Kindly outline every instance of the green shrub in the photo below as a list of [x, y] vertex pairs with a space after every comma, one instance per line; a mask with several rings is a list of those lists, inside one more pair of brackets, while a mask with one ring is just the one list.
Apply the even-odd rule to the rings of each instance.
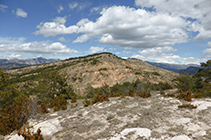
[[20, 135], [24, 137], [24, 140], [44, 140], [43, 135], [42, 136], [41, 132], [40, 128], [37, 129], [37, 133], [33, 133], [33, 131], [31, 134], [30, 129], [31, 128], [27, 128], [26, 130], [25, 126], [23, 129], [18, 130], [18, 132], [17, 132], [19, 136], [20, 136]]
[[100, 68], [99, 71], [105, 71], [109, 69], [106, 68]]
[[184, 93], [183, 90], [180, 89], [180, 92], [176, 97], [180, 99], [183, 99], [187, 101], [192, 101], [192, 93], [190, 88], [187, 93]]
[[141, 93], [136, 94], [136, 96], [143, 98], [147, 98], [151, 97], [151, 95], [150, 91], [145, 91], [147, 90], [144, 91]]
[[83, 101], [84, 107], [90, 106], [88, 105], [92, 105], [92, 104], [91, 100], [86, 99]]
[[143, 73], [139, 72], [135, 72], [135, 75], [141, 75]]
[[92, 104], [94, 104], [98, 102], [100, 102], [109, 101], [109, 97], [105, 94], [97, 93], [92, 99]]
[[15, 100], [14, 103], [5, 107], [0, 110], [0, 133], [1, 135], [5, 135], [9, 134], [16, 129], [20, 129], [23, 125], [29, 119], [30, 115], [28, 107], [30, 102], [28, 97], [24, 96], [25, 97], [20, 97]]
[[165, 97], [175, 97], [175, 94], [171, 94], [169, 93], [165, 95], [163, 96]]
[[68, 104], [66, 99], [64, 97], [63, 98], [61, 94], [59, 97], [55, 97], [53, 101], [50, 103], [49, 107], [54, 109], [55, 111], [59, 111], [60, 109], [65, 110], [67, 109], [67, 104]]
[[157, 72], [152, 72], [153, 75], [159, 76], [161, 75]]
[[176, 77], [173, 81], [177, 82], [176, 83], [176, 87], [183, 90], [185, 92], [189, 90], [189, 89], [193, 89], [195, 86], [195, 80], [190, 76], [186, 73], [182, 73], [184, 74], [180, 74], [180, 76]]
[[190, 104], [181, 104], [183, 105], [179, 105], [178, 108], [182, 108], [195, 109], [198, 107]]

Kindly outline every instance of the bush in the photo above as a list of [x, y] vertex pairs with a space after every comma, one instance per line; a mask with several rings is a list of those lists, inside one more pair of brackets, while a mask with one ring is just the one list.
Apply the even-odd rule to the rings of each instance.
[[135, 72], [135, 75], [141, 75], [143, 73], [139, 72]]
[[26, 130], [25, 126], [23, 129], [18, 130], [18, 132], [17, 132], [19, 136], [20, 136], [20, 135], [24, 137], [24, 140], [44, 140], [43, 135], [42, 137], [40, 128], [37, 129], [37, 133], [30, 132], [30, 128], [27, 128]]
[[39, 109], [42, 114], [49, 113], [47, 106], [45, 103], [41, 103], [39, 106]]
[[153, 75], [159, 76], [161, 75], [157, 72], [152, 72]]
[[67, 104], [68, 104], [66, 99], [64, 99], [64, 96], [63, 98], [61, 94], [59, 97], [55, 97], [53, 101], [50, 103], [49, 107], [54, 109], [55, 111], [59, 111], [60, 109], [65, 110], [67, 109]]
[[88, 105], [92, 105], [92, 104], [91, 100], [86, 99], [83, 101], [84, 107], [90, 106]]
[[151, 97], [151, 95], [150, 91], [147, 92], [146, 90], [143, 92], [135, 95], [142, 98], [147, 98]]
[[183, 90], [185, 92], [189, 90], [189, 89], [193, 89], [195, 86], [195, 80], [190, 76], [186, 73], [184, 73], [174, 79], [173, 81], [177, 82], [176, 83], [176, 87]]
[[128, 93], [129, 96], [134, 97], [135, 91], [136, 90], [132, 87], [131, 87]]
[[178, 108], [182, 108], [195, 109], [198, 107], [190, 104], [181, 104], [183, 105], [179, 105]]
[[150, 89], [153, 90], [163, 90], [172, 89], [173, 88], [169, 83], [165, 82], [166, 83], [162, 82], [157, 83], [159, 84], [150, 84]]
[[72, 96], [71, 99], [71, 103], [76, 103], [77, 101], [77, 96]]
[[175, 94], [171, 94], [169, 93], [165, 95], [163, 96], [165, 97], [175, 97]]
[[110, 101], [109, 100], [109, 99], [107, 95], [105, 94], [101, 94], [99, 93], [95, 95], [92, 100], [92, 104], [94, 104], [98, 102]]
[[192, 93], [190, 88], [186, 94], [183, 92], [184, 91], [180, 89], [180, 92], [177, 96], [177, 98], [186, 100], [187, 101], [192, 101]]
[[111, 97], [122, 97], [123, 96], [122, 92], [116, 93], [112, 92], [111, 95]]
[[9, 134], [16, 129], [20, 129], [25, 122], [29, 119], [30, 115], [28, 108], [29, 106], [29, 98], [27, 97], [20, 97], [16, 99], [12, 105], [9, 105], [4, 108], [3, 107], [0, 111], [0, 133], [1, 135], [5, 135]]
[[5, 74], [3, 70], [2, 71], [0, 67], [0, 109], [5, 107], [14, 103], [15, 97], [16, 99], [19, 95], [19, 91], [17, 90], [18, 86], [15, 84], [10, 84], [9, 81], [9, 77], [10, 79], [9, 75]]

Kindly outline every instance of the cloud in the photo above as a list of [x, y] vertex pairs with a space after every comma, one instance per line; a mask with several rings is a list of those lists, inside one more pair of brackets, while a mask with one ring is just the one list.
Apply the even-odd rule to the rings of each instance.
[[211, 47], [211, 41], [207, 43], [209, 44], [208, 45]]
[[209, 47], [210, 48], [205, 49], [203, 52], [204, 55], [206, 55], [206, 57], [211, 58], [211, 41], [207, 43]]
[[58, 40], [62, 42], [68, 42], [64, 37], [60, 37]]
[[79, 2], [73, 2], [68, 4], [70, 5], [68, 5], [70, 10], [75, 10], [75, 9], [79, 11], [80, 11], [86, 8], [87, 6], [88, 8], [91, 4], [91, 3], [87, 1], [83, 1], [83, 3], [81, 2], [77, 3]]
[[156, 12], [161, 14], [163, 13], [167, 13], [175, 17], [182, 17], [187, 20], [189, 19], [189, 22], [192, 22], [198, 24], [199, 27], [198, 30], [197, 30], [193, 28], [192, 29], [199, 32], [199, 34], [195, 37], [196, 41], [198, 39], [211, 39], [211, 26], [210, 28], [211, 20], [211, 11], [210, 4], [211, 6], [211, 1], [205, 0], [196, 0], [198, 1], [192, 0], [187, 0], [183, 1], [175, 0], [161, 0], [157, 1], [153, 0], [135, 0], [135, 2], [136, 6], [145, 7], [149, 8], [152, 7], [156, 10]]
[[24, 42], [25, 40], [25, 38], [23, 37], [18, 37], [20, 38], [14, 37], [0, 37], [0, 44], [20, 44]]
[[8, 6], [1, 4], [0, 5], [0, 11], [5, 12], [8, 7]]
[[211, 58], [211, 48], [208, 48], [204, 50], [203, 53], [205, 55], [207, 55], [205, 56]]
[[95, 12], [100, 10], [100, 7], [94, 7], [90, 9], [90, 12]]
[[102, 47], [92, 47], [94, 46], [90, 47], [89, 51], [86, 51], [90, 53], [104, 52], [107, 50]]
[[143, 50], [138, 52], [138, 54], [135, 54], [130, 57], [140, 59], [146, 61], [152, 61], [165, 63], [169, 63], [184, 64], [198, 64], [203, 61], [205, 61], [204, 59], [200, 59], [192, 57], [186, 57], [188, 58], [181, 57], [177, 55], [175, 55], [171, 52], [178, 51], [172, 47], [159, 47], [155, 48], [152, 48]]
[[82, 42], [86, 41], [92, 37], [101, 36], [99, 41], [103, 43], [107, 43], [111, 45], [115, 45], [123, 47], [140, 48], [146, 48], [167, 46], [171, 46], [176, 43], [180, 43], [187, 42], [188, 38], [188, 34], [182, 29], [189, 24], [181, 18], [177, 17], [172, 17], [166, 14], [157, 14], [153, 12], [148, 12], [142, 9], [136, 9], [123, 6], [115, 6], [105, 9], [101, 12], [101, 16], [95, 22], [91, 21], [85, 23], [79, 27], [78, 32], [84, 34], [76, 39], [74, 43], [78, 42]]
[[70, 3], [69, 6], [70, 10], [72, 10], [76, 8], [79, 4], [75, 2], [76, 3]]
[[76, 32], [78, 28], [78, 27], [74, 25], [72, 26], [67, 27], [64, 25], [66, 22], [66, 18], [64, 17], [55, 17], [57, 18], [53, 19], [53, 22], [48, 22], [42, 23], [42, 22], [36, 27], [40, 30], [35, 31], [34, 34], [37, 35], [41, 35], [41, 34], [45, 37], [54, 36], [54, 37], [58, 35], [65, 34], [71, 34]]
[[50, 44], [47, 42], [29, 42], [31, 43], [15, 44], [0, 44], [0, 52], [18, 52], [25, 53], [38, 54], [42, 54], [59, 55], [68, 55], [74, 53], [79, 53], [76, 50], [67, 48], [66, 46], [59, 42], [55, 42]]
[[12, 59], [17, 58], [15, 59], [20, 58], [21, 58], [21, 54], [13, 54], [15, 53], [12, 54], [0, 55], [0, 58], [4, 59], [2, 58], [7, 59]]
[[[78, 43], [85, 42], [92, 38], [97, 38], [99, 42], [117, 46], [121, 47], [134, 48], [145, 48], [166, 47], [170, 47], [176, 44], [188, 42], [192, 39], [192, 35], [193, 31], [196, 34], [193, 38], [196, 40], [200, 39], [204, 39], [206, 40], [211, 39], [211, 8], [208, 6], [211, 5], [211, 1], [203, 0], [196, 1], [192, 0], [187, 0], [183, 2], [175, 0], [161, 0], [157, 1], [151, 0], [136, 0], [135, 2], [136, 6], [143, 8], [143, 7], [154, 8], [154, 11], [150, 11], [146, 9], [134, 8], [127, 7], [123, 6], [113, 6], [108, 8], [104, 8], [101, 12], [101, 16], [94, 21], [92, 21], [86, 18], [79, 21], [76, 25], [72, 25], [68, 27], [65, 26], [66, 18], [65, 22], [59, 23], [57, 21], [41, 23], [37, 26], [38, 30], [34, 33], [37, 35], [42, 35], [46, 37], [51, 36], [56, 36], [62, 34], [71, 34], [75, 33], [80, 35], [72, 43]], [[79, 3], [70, 5], [73, 7], [77, 7]], [[96, 7], [93, 11], [99, 9]]]
[[57, 10], [58, 13], [62, 13], [60, 12], [64, 10], [63, 6], [60, 6]]
[[183, 28], [189, 24], [185, 20], [179, 17], [172, 17], [166, 14], [159, 14], [152, 12], [148, 12], [142, 9], [136, 9], [123, 6], [114, 6], [109, 8], [105, 9], [101, 12], [101, 16], [94, 22], [87, 19], [82, 19], [75, 25], [73, 25], [68, 27], [64, 26], [65, 22], [59, 23], [57, 21], [51, 22], [42, 23], [36, 28], [40, 29], [34, 33], [37, 35], [41, 34], [46, 37], [51, 36], [55, 36], [61, 34], [83, 33], [83, 34], [75, 39], [72, 43], [84, 42], [94, 37], [99, 37], [99, 41], [102, 43], [105, 43], [122, 47], [135, 48], [149, 48], [156, 47], [171, 46], [177, 43], [183, 43], [188, 41], [188, 35]]
[[19, 7], [16, 12], [16, 15], [20, 17], [26, 18], [27, 17], [27, 13], [21, 9]]

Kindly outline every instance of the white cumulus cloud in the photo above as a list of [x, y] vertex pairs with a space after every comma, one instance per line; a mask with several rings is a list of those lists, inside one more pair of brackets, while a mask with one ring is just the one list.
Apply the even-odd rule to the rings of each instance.
[[77, 53], [79, 52], [73, 49], [70, 49], [61, 43], [59, 42], [55, 42], [50, 44], [47, 42], [28, 42], [30, 43], [16, 44], [0, 44], [0, 51], [1, 53], [6, 52], [19, 52], [24, 53], [41, 54], [59, 55], [69, 55], [73, 53]]
[[[145, 48], [166, 47], [170, 47], [178, 43], [185, 43], [190, 41], [192, 36], [191, 32], [195, 32], [197, 33], [194, 39], [202, 39], [206, 40], [211, 39], [211, 11], [210, 4], [211, 6], [211, 1], [203, 0], [188, 0], [184, 1], [178, 0], [136, 0], [135, 3], [138, 8], [134, 8], [123, 6], [113, 6], [108, 8], [104, 8], [101, 12], [101, 16], [94, 21], [92, 21], [87, 18], [82, 19], [75, 25], [65, 26], [66, 18], [63, 20], [59, 19], [54, 19], [53, 22], [49, 22], [41, 23], [37, 26], [38, 30], [35, 31], [35, 35], [42, 35], [46, 37], [52, 36], [56, 36], [62, 34], [71, 34], [75, 33], [80, 35], [72, 43], [78, 43], [85, 42], [92, 38], [97, 38], [99, 42], [126, 48]], [[79, 3], [73, 3], [69, 5], [70, 10], [75, 8], [79, 7]], [[143, 7], [150, 8], [154, 8], [154, 11], [148, 11], [147, 9], [143, 9]], [[92, 10], [98, 10], [98, 6], [96, 8]]]
[[91, 53], [105, 52], [107, 50], [102, 47], [97, 47], [91, 46], [93, 47], [90, 47], [89, 51], [86, 52]]
[[140, 59], [146, 61], [152, 61], [165, 63], [169, 63], [184, 64], [200, 64], [198, 63], [202, 62], [206, 60], [197, 58], [191, 57], [184, 58], [186, 57], [181, 57], [172, 53], [173, 52], [178, 51], [172, 47], [156, 47], [158, 48], [153, 48], [147, 49], [140, 51], [136, 54], [135, 54], [130, 57]]
[[211, 10], [210, 5], [211, 7], [211, 1], [209, 0], [184, 0], [186, 1], [178, 0], [135, 0], [135, 3], [137, 6], [150, 8], [151, 7], [152, 7], [157, 10], [155, 11], [160, 14], [165, 13], [167, 13], [175, 17], [182, 17], [185, 19], [186, 19], [190, 18], [195, 20], [194, 23], [194, 24], [198, 24], [198, 29], [194, 28], [191, 29], [200, 33], [194, 38], [197, 39], [211, 39], [211, 26], [210, 28], [211, 20]]
[[84, 33], [83, 35], [77, 38], [74, 42], [82, 42], [86, 41], [92, 37], [101, 36], [99, 41], [103, 43], [125, 47], [138, 48], [147, 48], [156, 47], [171, 46], [176, 43], [180, 43], [187, 42], [188, 38], [188, 34], [182, 29], [189, 24], [182, 18], [169, 16], [168, 14], [159, 14], [152, 12], [148, 12], [142, 9], [136, 9], [123, 6], [115, 6], [105, 9], [101, 12], [101, 16], [95, 22], [86, 20], [84, 23], [84, 19], [80, 21], [80, 25], [78, 31], [80, 33]]
[[40, 30], [35, 31], [34, 33], [35, 35], [39, 35], [41, 34], [46, 37], [53, 36], [55, 36], [63, 34], [71, 34], [77, 31], [78, 27], [79, 26], [71, 26], [67, 27], [64, 25], [66, 22], [66, 18], [64, 17], [55, 17], [57, 18], [53, 19], [53, 22], [48, 22], [42, 23], [42, 22], [36, 27]]
[[20, 17], [26, 18], [27, 17], [27, 13], [23, 10], [19, 8], [18, 8], [16, 12], [16, 15]]

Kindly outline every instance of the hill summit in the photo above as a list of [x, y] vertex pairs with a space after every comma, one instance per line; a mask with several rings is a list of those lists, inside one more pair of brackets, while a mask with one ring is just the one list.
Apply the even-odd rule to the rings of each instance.
[[166, 82], [171, 83], [172, 79], [179, 75], [178, 74], [151, 65], [143, 61], [136, 59], [123, 59], [111, 53], [105, 52], [104, 53], [100, 53], [86, 56], [82, 57], [72, 58], [66, 60], [48, 64], [45, 64], [16, 69], [9, 70], [5, 71], [13, 75], [18, 75], [22, 77], [26, 77], [28, 76], [35, 75], [33, 76], [39, 75], [40, 71], [44, 70], [58, 70], [61, 75], [66, 79], [67, 84], [72, 86], [76, 93], [83, 94], [88, 84], [95, 88], [100, 87], [106, 84], [107, 85], [112, 86], [117, 83], [121, 84], [125, 82], [133, 82], [138, 79], [151, 82], [152, 83]]

